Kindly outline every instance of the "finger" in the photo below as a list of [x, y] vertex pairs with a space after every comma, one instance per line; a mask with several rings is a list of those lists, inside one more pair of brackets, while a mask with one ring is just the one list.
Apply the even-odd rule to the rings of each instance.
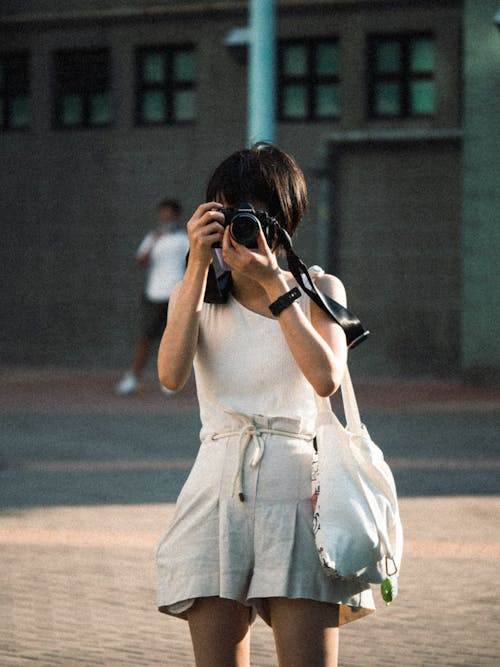
[[213, 201], [211, 202], [207, 202], [200, 205], [197, 210], [203, 213], [214, 209], [219, 209], [223, 207], [222, 203], [217, 202]]
[[220, 243], [222, 236], [223, 235], [217, 232], [213, 232], [215, 233], [201, 235], [193, 239], [193, 247], [199, 246], [200, 247], [212, 247], [216, 243]]
[[219, 234], [221, 239], [223, 235], [224, 231], [224, 227], [217, 221], [212, 221], [202, 226], [199, 230], [201, 234], [207, 234], [205, 233], [211, 234], [215, 233]]
[[213, 221], [204, 226], [200, 229], [200, 233], [204, 234], [205, 233], [212, 234], [217, 233], [219, 237], [219, 241], [223, 242], [222, 241], [224, 235], [225, 229], [218, 221]]
[[261, 255], [269, 259], [272, 255], [272, 251], [269, 246], [266, 238], [261, 229], [257, 236], [257, 247], [256, 252]]
[[222, 248], [225, 250], [230, 251], [228, 250], [233, 250], [234, 246], [234, 240], [231, 236], [229, 227], [225, 227], [222, 242]]
[[225, 262], [233, 268], [235, 268], [238, 263], [238, 244], [235, 242], [230, 233], [229, 228], [225, 228], [221, 244], [222, 248], [222, 256]]
[[220, 243], [222, 239], [222, 234], [218, 232], [215, 232], [204, 236], [202, 241], [204, 245], [208, 245], [213, 246], [214, 243]]
[[188, 234], [191, 239], [201, 239], [208, 235], [217, 233], [218, 237], [221, 241], [224, 229], [221, 223], [207, 213], [201, 219], [195, 220], [188, 226]]
[[223, 222], [224, 218], [223, 214], [219, 213], [218, 210], [213, 208], [212, 204], [220, 205], [211, 201], [209, 204], [203, 204], [199, 206], [187, 224], [188, 230], [196, 229], [197, 227], [205, 225], [212, 220]]
[[263, 232], [261, 228], [257, 236], [257, 247], [259, 251], [264, 252], [269, 248], [267, 241]]
[[191, 226], [201, 224], [206, 224], [208, 220], [213, 218], [218, 220], [223, 221], [223, 214], [219, 213], [218, 209], [222, 206], [216, 202], [210, 202], [205, 204], [201, 204], [196, 210], [189, 222], [188, 222]]
[[224, 222], [224, 218], [223, 214], [219, 212], [214, 210], [210, 210], [205, 212], [199, 219], [200, 224], [206, 225], [213, 221], [219, 223], [222, 229], [222, 222]]

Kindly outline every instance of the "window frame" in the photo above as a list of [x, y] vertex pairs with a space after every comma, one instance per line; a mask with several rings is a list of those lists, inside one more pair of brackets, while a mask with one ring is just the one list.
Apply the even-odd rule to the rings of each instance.
[[[197, 122], [198, 108], [196, 99], [195, 113], [193, 119], [180, 119], [175, 117], [174, 101], [176, 92], [180, 90], [192, 90], [196, 94], [198, 89], [197, 62], [195, 64], [195, 77], [190, 81], [175, 80], [173, 67], [175, 55], [180, 52], [191, 52], [196, 59], [197, 55], [196, 45], [190, 42], [175, 44], [164, 44], [142, 45], [135, 48], [135, 100], [134, 123], [136, 127], [150, 128], [168, 126], [186, 125], [191, 126]], [[142, 111], [144, 94], [150, 91], [162, 91], [165, 95], [166, 108], [165, 119], [157, 121], [144, 120]], [[166, 63], [165, 72], [165, 80], [161, 82], [146, 82], [143, 76], [142, 67], [145, 54], [157, 54], [164, 55]]]
[[[21, 132], [30, 131], [32, 124], [31, 91], [31, 56], [29, 50], [24, 49], [20, 50], [0, 51], [0, 62], [4, 70], [4, 82], [0, 86], [0, 95], [3, 99], [1, 112], [4, 120], [0, 126], [0, 132], [14, 131]], [[30, 107], [29, 120], [27, 124], [23, 125], [12, 125], [11, 120], [11, 112], [13, 99], [21, 95], [29, 97]], [[12, 66], [13, 59], [21, 62], [24, 71], [22, 82], [16, 81], [11, 86]]]
[[[319, 36], [300, 38], [286, 38], [278, 40], [277, 67], [278, 78], [277, 95], [277, 121], [286, 123], [293, 122], [299, 123], [308, 122], [336, 122], [340, 120], [342, 114], [341, 103], [339, 112], [329, 115], [320, 115], [316, 114], [317, 91], [320, 85], [336, 84], [340, 92], [342, 80], [340, 65], [338, 74], [321, 75], [316, 72], [315, 59], [319, 46], [323, 44], [334, 44], [340, 52], [340, 40], [336, 35], [331, 36]], [[284, 114], [284, 92], [287, 85], [293, 85], [294, 83], [305, 86], [307, 93], [307, 115], [300, 117], [291, 117]], [[306, 74], [294, 76], [284, 74], [284, 57], [286, 48], [291, 46], [302, 46], [306, 48]]]
[[[58, 49], [53, 52], [53, 118], [52, 127], [57, 130], [94, 130], [108, 128], [114, 124], [114, 112], [112, 92], [112, 76], [113, 72], [112, 61], [112, 50], [108, 47], [97, 47], [95, 48], [80, 48], [70, 49], [66, 48]], [[106, 59], [105, 70], [99, 78], [103, 78], [103, 83], [98, 82], [97, 77], [93, 77], [93, 85], [87, 86], [83, 89], [75, 84], [69, 86], [61, 80], [60, 69], [63, 65], [60, 61], [61, 56], [72, 56], [76, 58], [82, 56], [98, 57], [100, 54]], [[62, 104], [64, 96], [73, 93], [78, 94], [82, 99], [82, 122], [73, 124], [67, 124], [62, 121]], [[109, 121], [96, 123], [91, 121], [91, 100], [93, 95], [107, 93], [111, 101], [111, 117]], [[82, 63], [84, 59], [78, 61]]]
[[[429, 119], [436, 116], [435, 100], [433, 112], [427, 113], [415, 113], [411, 107], [411, 83], [418, 81], [431, 81], [434, 85], [434, 95], [436, 82], [436, 62], [431, 70], [421, 71], [413, 71], [410, 65], [411, 47], [413, 42], [423, 39], [431, 39], [435, 47], [436, 41], [435, 33], [428, 31], [419, 31], [415, 32], [389, 33], [374, 33], [367, 36], [367, 115], [369, 119]], [[392, 73], [378, 73], [376, 69], [376, 44], [383, 41], [397, 43], [401, 46], [399, 71]], [[376, 109], [377, 100], [376, 95], [377, 84], [385, 81], [398, 83], [400, 87], [399, 99], [400, 107], [400, 113], [379, 113]]]

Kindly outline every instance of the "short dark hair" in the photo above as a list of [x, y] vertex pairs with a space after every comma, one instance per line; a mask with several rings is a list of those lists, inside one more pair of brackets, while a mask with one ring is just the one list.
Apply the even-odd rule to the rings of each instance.
[[182, 207], [179, 201], [175, 199], [166, 198], [161, 200], [158, 205], [158, 209], [168, 208], [172, 209], [175, 215], [180, 215], [182, 211]]
[[303, 173], [292, 156], [271, 144], [262, 142], [255, 145], [251, 148], [237, 151], [224, 160], [215, 170], [208, 183], [206, 193], [206, 201], [216, 201], [222, 197], [232, 206], [254, 199], [260, 200], [266, 205], [268, 213], [277, 219], [280, 225], [286, 229], [291, 237], [300, 222], [307, 206], [307, 189]]

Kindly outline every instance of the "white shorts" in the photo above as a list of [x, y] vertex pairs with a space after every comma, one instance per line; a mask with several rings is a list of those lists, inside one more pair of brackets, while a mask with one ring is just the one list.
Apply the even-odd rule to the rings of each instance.
[[[311, 438], [262, 433], [261, 438], [246, 439], [234, 434], [214, 440], [207, 438], [201, 445], [196, 461], [179, 496], [173, 521], [157, 549], [158, 581], [158, 603], [160, 611], [186, 618], [186, 612], [198, 597], [217, 596], [238, 601], [253, 608], [269, 624], [266, 598], [279, 597], [310, 599], [340, 605], [339, 624], [347, 623], [374, 611], [373, 595], [368, 584], [340, 582], [329, 577], [322, 568], [316, 550], [312, 528], [311, 484], [311, 461], [313, 450]], [[251, 419], [257, 428], [278, 430], [295, 434], [299, 433], [300, 423], [290, 419], [255, 416]], [[240, 501], [238, 480], [242, 476], [244, 501]], [[332, 618], [337, 616], [337, 608], [332, 606]]]

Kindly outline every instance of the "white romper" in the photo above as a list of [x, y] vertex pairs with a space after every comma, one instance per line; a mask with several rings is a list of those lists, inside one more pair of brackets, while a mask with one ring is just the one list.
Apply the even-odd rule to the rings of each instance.
[[316, 552], [312, 528], [311, 465], [316, 406], [313, 388], [302, 374], [289, 349], [277, 320], [262, 316], [244, 307], [230, 294], [227, 304], [203, 304], [199, 342], [194, 365], [201, 420], [201, 444], [195, 463], [178, 498], [174, 518], [157, 550], [158, 580], [158, 603], [160, 611], [186, 618], [186, 612], [197, 597], [216, 596], [236, 600], [251, 607], [269, 623], [266, 598], [275, 597], [302, 598], [340, 604], [340, 625], [359, 618], [375, 610], [370, 586], [335, 581], [324, 572]]

